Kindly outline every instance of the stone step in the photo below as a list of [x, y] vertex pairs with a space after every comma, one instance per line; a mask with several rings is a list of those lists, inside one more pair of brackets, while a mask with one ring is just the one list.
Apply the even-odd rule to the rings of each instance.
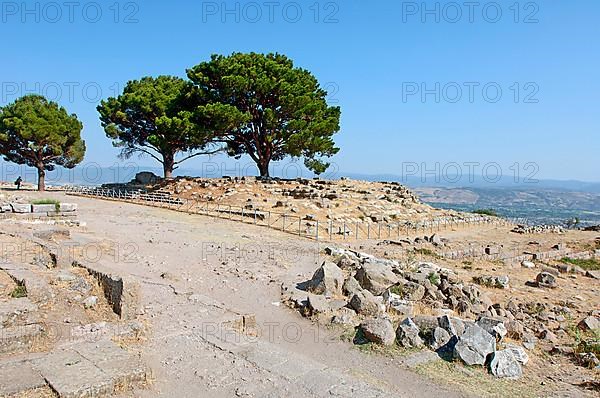
[[0, 362], [0, 396], [4, 396], [20, 394], [26, 395], [30, 391], [48, 386], [58, 397], [64, 398], [113, 397], [117, 391], [122, 391], [145, 382], [149, 376], [149, 371], [137, 355], [128, 352], [121, 348], [111, 341], [89, 342], [77, 344], [42, 355], [38, 354], [29, 356], [23, 359]]
[[32, 271], [30, 265], [19, 265], [11, 263], [0, 263], [0, 269], [6, 272], [16, 283], [25, 287], [27, 291], [27, 297], [33, 302], [47, 302], [52, 296], [52, 292], [47, 281]]
[[29, 350], [35, 343], [41, 339], [44, 331], [40, 324], [32, 324], [29, 325], [9, 327], [0, 329], [0, 354], [4, 354], [22, 352]]
[[18, 394], [25, 394], [30, 391], [46, 387], [46, 382], [40, 373], [33, 366], [32, 362], [28, 360], [18, 360], [0, 363], [0, 396], [14, 396]]

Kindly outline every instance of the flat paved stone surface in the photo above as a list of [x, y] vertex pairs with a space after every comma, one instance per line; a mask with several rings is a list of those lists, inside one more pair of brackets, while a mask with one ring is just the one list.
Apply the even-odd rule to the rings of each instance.
[[40, 338], [42, 334], [42, 327], [38, 324], [33, 324], [31, 325], [19, 326], [4, 328], [0, 329], [0, 352], [1, 354], [18, 352], [27, 350], [34, 343], [36, 339]]
[[27, 361], [17, 361], [13, 362], [0, 363], [0, 396], [10, 395], [46, 386], [46, 382], [39, 372], [40, 371], [35, 370], [31, 362]]
[[12, 314], [34, 312], [38, 310], [38, 306], [32, 303], [30, 299], [26, 297], [20, 298], [15, 298], [8, 301], [0, 301], [0, 317], [7, 317]]
[[54, 351], [43, 357], [33, 361], [34, 366], [46, 380], [49, 386], [58, 393], [61, 398], [83, 398], [90, 397], [111, 396], [117, 387], [144, 380], [146, 376], [146, 369], [136, 357], [122, 349], [110, 341], [100, 341], [102, 342], [77, 344], [70, 347]]
[[47, 300], [51, 297], [51, 290], [45, 279], [37, 275], [33, 272], [34, 266], [29, 264], [20, 264], [4, 263], [0, 262], [0, 269], [4, 270], [12, 278], [24, 284], [27, 290], [27, 297], [34, 302], [43, 302]]
[[58, 393], [61, 398], [90, 397], [109, 394], [113, 389], [112, 380], [90, 361], [86, 359], [76, 352], [69, 349], [64, 351], [54, 352], [36, 362], [35, 360], [35, 366], [46, 379], [51, 388]]

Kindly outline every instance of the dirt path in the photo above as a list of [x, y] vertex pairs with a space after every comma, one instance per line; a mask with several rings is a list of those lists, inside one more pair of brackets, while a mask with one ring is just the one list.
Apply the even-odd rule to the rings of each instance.
[[[366, 354], [341, 341], [331, 330], [313, 324], [280, 303], [280, 284], [310, 277], [317, 265], [320, 247], [315, 243], [265, 228], [135, 205], [68, 196], [66, 201], [80, 203], [79, 218], [87, 223], [86, 231], [73, 234], [73, 238], [82, 242], [103, 241], [118, 242], [116, 253], [102, 256], [97, 260], [121, 273], [134, 276], [141, 284], [144, 315], [149, 322], [151, 333], [144, 349], [145, 359], [154, 372], [154, 384], [147, 390], [133, 392], [134, 396], [204, 396], [219, 397], [246, 396], [331, 397], [443, 396], [450, 397], [465, 395], [434, 384], [408, 370], [399, 359]], [[258, 336], [242, 336], [220, 327], [223, 321], [240, 319], [242, 314], [254, 314]], [[90, 255], [90, 261], [98, 257]]]

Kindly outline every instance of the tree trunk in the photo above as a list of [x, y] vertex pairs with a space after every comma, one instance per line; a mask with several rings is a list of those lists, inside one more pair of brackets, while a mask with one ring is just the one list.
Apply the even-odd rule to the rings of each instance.
[[264, 178], [268, 178], [270, 176], [269, 171], [269, 162], [267, 159], [266, 161], [262, 161], [257, 163], [258, 169], [259, 167], [260, 176]]
[[43, 164], [40, 168], [40, 166], [37, 167], [38, 173], [38, 191], [42, 192], [45, 191], [45, 170], [43, 166]]
[[175, 164], [174, 159], [174, 155], [172, 154], [166, 154], [168, 155], [163, 155], [163, 170], [164, 178], [167, 179], [172, 179], [173, 177], [173, 172]]

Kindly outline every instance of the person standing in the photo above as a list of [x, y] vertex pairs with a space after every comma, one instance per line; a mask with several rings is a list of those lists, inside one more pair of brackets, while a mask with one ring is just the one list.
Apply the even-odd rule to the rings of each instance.
[[22, 180], [21, 176], [20, 175], [15, 182], [14, 184], [16, 185], [18, 191], [19, 189], [20, 191]]

